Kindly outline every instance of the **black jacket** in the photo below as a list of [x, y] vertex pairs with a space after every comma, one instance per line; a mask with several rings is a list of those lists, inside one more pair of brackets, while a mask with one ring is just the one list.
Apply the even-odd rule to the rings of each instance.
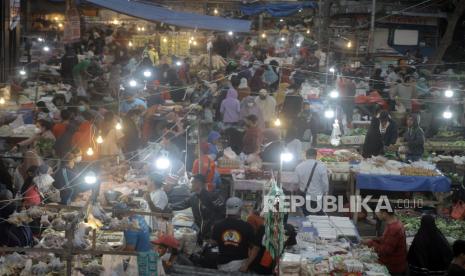
[[369, 128], [364, 142], [363, 149], [363, 157], [368, 158], [372, 156], [376, 156], [384, 153], [384, 147], [392, 145], [396, 143], [398, 136], [398, 130], [396, 122], [390, 119], [389, 121], [389, 125], [386, 130], [385, 134], [381, 134], [379, 129], [380, 125], [379, 119], [373, 118], [371, 122], [370, 128]]
[[199, 241], [210, 236], [213, 224], [217, 221], [224, 219], [225, 215], [225, 206], [223, 198], [218, 194], [214, 192], [208, 192], [207, 190], [203, 189], [199, 194], [195, 193], [188, 198], [184, 201], [171, 206], [173, 210], [181, 210], [189, 208], [192, 208], [192, 212], [194, 217], [194, 220], [200, 230], [199, 233]]

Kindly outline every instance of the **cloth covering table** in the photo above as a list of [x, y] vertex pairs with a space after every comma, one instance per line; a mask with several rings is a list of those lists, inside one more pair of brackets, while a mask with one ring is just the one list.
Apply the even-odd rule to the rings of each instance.
[[449, 192], [451, 188], [451, 183], [450, 179], [444, 176], [426, 177], [428, 176], [412, 176], [390, 175], [380, 175], [360, 174], [356, 174], [356, 189], [363, 189], [406, 192], [423, 192], [427, 191], [434, 192]]

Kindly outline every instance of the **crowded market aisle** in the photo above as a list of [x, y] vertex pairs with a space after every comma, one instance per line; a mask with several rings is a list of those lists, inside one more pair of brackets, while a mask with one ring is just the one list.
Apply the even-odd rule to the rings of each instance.
[[[150, 25], [98, 23], [87, 28], [75, 43], [65, 43], [60, 35], [45, 34], [29, 39], [29, 63], [21, 64], [1, 92], [0, 233], [0, 275], [195, 275], [277, 275], [407, 275], [465, 275], [465, 221], [463, 178], [465, 158], [459, 154], [465, 150], [461, 88], [452, 90], [449, 74], [427, 75], [420, 59], [407, 57], [408, 63], [362, 65], [335, 59], [322, 62], [324, 54], [305, 27], [300, 30], [249, 34], [197, 32], [158, 32], [142, 37], [139, 33]], [[206, 52], [195, 46], [204, 43]]]

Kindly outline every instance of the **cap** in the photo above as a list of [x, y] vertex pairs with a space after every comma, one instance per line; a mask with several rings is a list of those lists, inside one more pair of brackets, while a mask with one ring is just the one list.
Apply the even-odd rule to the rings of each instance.
[[266, 89], [261, 89], [259, 92], [260, 95], [267, 95], [268, 93]]
[[226, 215], [237, 215], [239, 214], [242, 207], [243, 203], [241, 199], [237, 197], [230, 197], [226, 202]]
[[159, 245], [164, 245], [164, 246], [176, 249], [178, 249], [179, 245], [179, 242], [171, 235], [162, 235], [157, 239], [153, 241], [150, 241], [154, 244]]

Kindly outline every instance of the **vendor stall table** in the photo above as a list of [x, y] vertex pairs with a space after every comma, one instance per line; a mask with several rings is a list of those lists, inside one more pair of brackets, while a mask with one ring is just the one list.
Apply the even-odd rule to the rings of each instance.
[[[236, 170], [232, 172], [233, 184], [231, 187], [231, 195], [234, 196], [235, 191], [239, 190], [244, 191], [262, 191], [267, 188], [266, 185], [269, 181], [269, 180], [242, 179], [238, 177], [240, 171]], [[283, 189], [289, 191], [297, 191], [299, 187], [298, 186], [298, 180], [297, 175], [293, 172], [289, 172], [285, 171], [282, 172], [281, 181]]]
[[[444, 176], [434, 176], [430, 177], [424, 176], [413, 176], [391, 175], [376, 175], [357, 173], [359, 174], [351, 173], [349, 184], [350, 195], [354, 195], [359, 196], [362, 189], [376, 190], [392, 192], [431, 192], [440, 193], [449, 192], [451, 189], [451, 183], [450, 179]], [[354, 222], [356, 222], [357, 216], [357, 210], [354, 210], [353, 215]], [[442, 204], [442, 196], [438, 196], [438, 202], [430, 202]]]

